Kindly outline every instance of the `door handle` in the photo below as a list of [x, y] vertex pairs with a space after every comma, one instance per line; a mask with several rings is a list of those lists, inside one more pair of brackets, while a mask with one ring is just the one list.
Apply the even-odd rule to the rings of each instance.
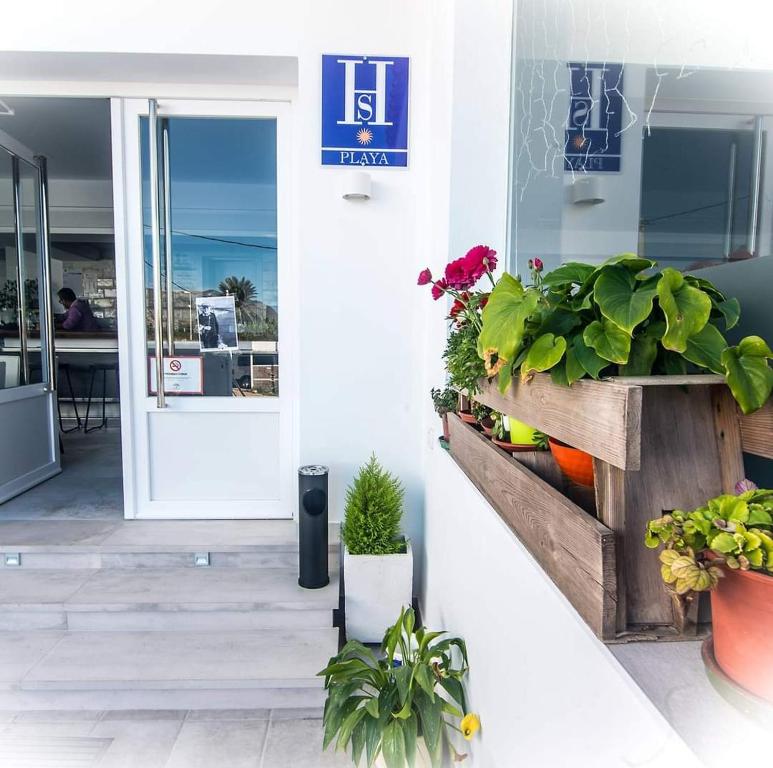
[[163, 316], [161, 299], [162, 291], [161, 248], [159, 197], [158, 140], [158, 111], [156, 99], [149, 99], [149, 182], [151, 217], [151, 240], [153, 283], [153, 306], [156, 371], [157, 406], [160, 410], [166, 407], [164, 384]]

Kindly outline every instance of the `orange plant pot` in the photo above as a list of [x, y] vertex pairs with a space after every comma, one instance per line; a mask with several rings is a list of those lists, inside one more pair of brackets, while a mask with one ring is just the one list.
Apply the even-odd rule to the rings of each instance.
[[594, 474], [592, 458], [590, 454], [567, 445], [551, 437], [549, 437], [549, 446], [552, 454], [562, 472], [573, 482], [581, 486], [594, 487]]
[[717, 663], [724, 673], [740, 686], [753, 694], [773, 703], [773, 576], [758, 572], [724, 569], [725, 575], [711, 594], [714, 655]]

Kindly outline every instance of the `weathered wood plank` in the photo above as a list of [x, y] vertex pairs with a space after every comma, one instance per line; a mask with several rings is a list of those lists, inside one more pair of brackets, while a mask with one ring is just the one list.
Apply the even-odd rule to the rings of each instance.
[[616, 575], [618, 588], [616, 614], [616, 632], [625, 632], [627, 625], [626, 577], [625, 568], [625, 512], [626, 508], [625, 489], [625, 471], [594, 457], [594, 481], [598, 519], [605, 525], [612, 530], [615, 536]]
[[694, 509], [723, 491], [720, 463], [721, 459], [715, 431], [711, 386], [698, 385], [683, 387], [648, 387], [643, 389], [641, 467], [639, 472], [624, 472], [624, 511], [602, 521], [623, 538], [627, 624], [629, 629], [638, 625], [670, 625], [674, 622], [673, 606], [663, 586], [658, 558], [654, 552], [644, 547], [643, 538], [647, 521], [674, 509]]
[[601, 380], [636, 386], [640, 386], [644, 387], [653, 386], [678, 386], [702, 384], [706, 385], [717, 384], [724, 384], [725, 380], [723, 376], [715, 374], [686, 374], [684, 375], [627, 376], [618, 376], [606, 377]]
[[568, 388], [554, 384], [547, 374], [539, 374], [527, 383], [515, 382], [504, 395], [500, 394], [495, 384], [483, 380], [480, 385], [481, 390], [476, 399], [494, 409], [519, 419], [556, 438], [620, 468], [634, 470], [639, 468], [641, 436], [640, 430], [642, 390], [640, 386], [612, 381], [580, 380]]
[[491, 444], [485, 437], [453, 415], [449, 415], [451, 455], [593, 630], [602, 639], [614, 639], [617, 594], [614, 534], [597, 520], [586, 513], [522, 464]]
[[748, 415], [741, 415], [740, 422], [741, 436], [743, 451], [773, 460], [773, 399], [756, 412]]
[[736, 483], [743, 479], [745, 475], [743, 460], [740, 418], [740, 410], [728, 387], [723, 384], [710, 387], [713, 412], [716, 442], [719, 453], [719, 467], [721, 478], [722, 492], [727, 493], [734, 493]]

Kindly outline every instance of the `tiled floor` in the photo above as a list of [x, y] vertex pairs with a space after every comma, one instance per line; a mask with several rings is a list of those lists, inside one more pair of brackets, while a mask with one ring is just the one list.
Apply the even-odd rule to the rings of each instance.
[[123, 518], [123, 501], [121, 447], [121, 434], [118, 420], [110, 420], [107, 428], [85, 434], [81, 431], [62, 435], [64, 450], [62, 457], [62, 473], [0, 506], [0, 519], [7, 520], [79, 519], [84, 520], [119, 520]]
[[232, 768], [334, 768], [350, 766], [350, 759], [342, 753], [322, 752], [321, 710], [267, 710], [175, 711], [70, 712], [0, 712], [0, 768], [24, 768], [35, 765], [39, 768], [60, 768], [62, 756], [67, 755], [67, 765], [79, 768]]

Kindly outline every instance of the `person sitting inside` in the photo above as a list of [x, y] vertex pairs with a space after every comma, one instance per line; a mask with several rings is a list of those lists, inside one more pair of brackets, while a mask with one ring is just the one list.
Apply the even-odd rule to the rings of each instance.
[[99, 331], [99, 325], [91, 310], [88, 300], [78, 299], [72, 288], [64, 287], [57, 292], [59, 303], [67, 310], [63, 319], [57, 326], [64, 330], [78, 332]]

